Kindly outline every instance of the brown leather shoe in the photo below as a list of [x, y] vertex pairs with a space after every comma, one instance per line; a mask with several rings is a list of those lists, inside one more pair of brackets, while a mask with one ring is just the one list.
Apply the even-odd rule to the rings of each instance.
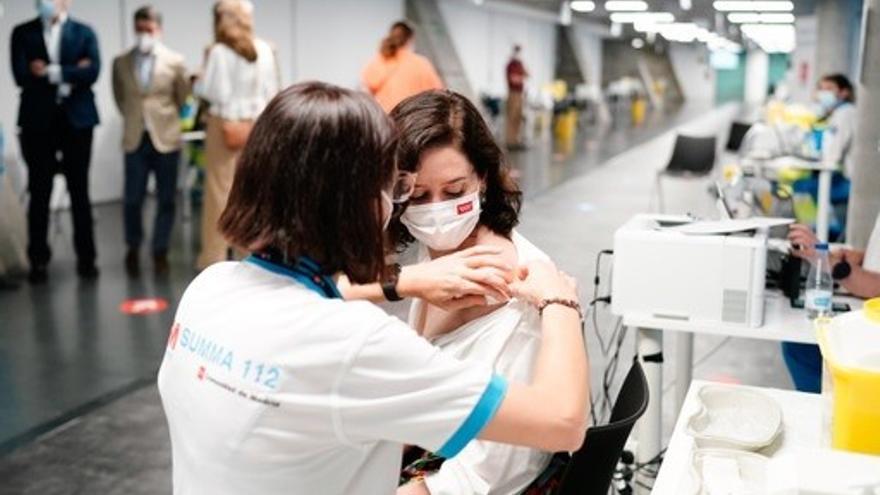
[[153, 259], [154, 261], [154, 273], [157, 275], [166, 275], [170, 272], [170, 267], [167, 256], [167, 253], [159, 253], [154, 255]]

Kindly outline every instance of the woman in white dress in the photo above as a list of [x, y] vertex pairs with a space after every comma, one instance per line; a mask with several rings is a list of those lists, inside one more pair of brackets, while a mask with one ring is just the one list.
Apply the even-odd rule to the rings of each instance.
[[233, 179], [236, 163], [244, 141], [237, 143], [229, 137], [246, 138], [251, 124], [261, 113], [269, 101], [279, 90], [280, 81], [274, 52], [269, 44], [253, 35], [252, 3], [241, 0], [219, 0], [214, 7], [215, 43], [208, 49], [203, 73], [194, 86], [194, 93], [209, 103], [206, 131], [206, 172], [204, 190], [204, 201], [201, 216], [201, 250], [196, 263], [198, 269], [203, 269], [213, 263], [226, 260], [229, 245], [219, 233], [217, 223], [221, 213], [225, 207]]

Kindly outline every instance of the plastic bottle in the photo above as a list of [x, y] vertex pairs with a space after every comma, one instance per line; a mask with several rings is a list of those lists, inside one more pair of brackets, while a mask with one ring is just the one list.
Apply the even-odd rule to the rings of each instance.
[[833, 280], [831, 274], [831, 270], [828, 255], [828, 243], [820, 243], [815, 246], [816, 253], [814, 259], [813, 257], [806, 284], [806, 288], [805, 305], [810, 319], [814, 319], [818, 317], [826, 317], [831, 315], [832, 308]]

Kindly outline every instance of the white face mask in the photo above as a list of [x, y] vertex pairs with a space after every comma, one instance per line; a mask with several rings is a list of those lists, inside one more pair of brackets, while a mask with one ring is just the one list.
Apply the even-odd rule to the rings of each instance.
[[56, 13], [56, 9], [54, 1], [50, 0], [39, 0], [37, 3], [37, 9], [39, 14], [41, 18], [44, 22], [49, 22], [55, 17]]
[[137, 49], [142, 53], [146, 54], [151, 52], [155, 46], [156, 40], [155, 36], [147, 33], [139, 33], [137, 36]]
[[386, 230], [390, 222], [392, 217], [394, 204], [390, 196], [383, 190], [381, 192], [382, 208], [383, 220], [383, 224], [382, 231]]
[[479, 190], [475, 192], [452, 200], [422, 205], [408, 206], [401, 218], [401, 222], [406, 226], [411, 235], [431, 249], [439, 251], [451, 250], [459, 246], [471, 233], [478, 223], [481, 211]]
[[818, 102], [820, 106], [824, 111], [828, 111], [832, 109], [836, 106], [838, 101], [837, 96], [834, 92], [827, 90], [820, 90], [817, 95]]

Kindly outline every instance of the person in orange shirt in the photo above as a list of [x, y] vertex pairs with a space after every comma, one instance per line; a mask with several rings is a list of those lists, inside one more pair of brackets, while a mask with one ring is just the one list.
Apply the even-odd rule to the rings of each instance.
[[413, 51], [414, 29], [403, 20], [393, 23], [388, 35], [383, 40], [378, 54], [365, 68], [362, 75], [364, 85], [386, 112], [390, 112], [399, 102], [409, 97], [427, 90], [443, 89], [444, 85], [432, 64], [429, 60]]

